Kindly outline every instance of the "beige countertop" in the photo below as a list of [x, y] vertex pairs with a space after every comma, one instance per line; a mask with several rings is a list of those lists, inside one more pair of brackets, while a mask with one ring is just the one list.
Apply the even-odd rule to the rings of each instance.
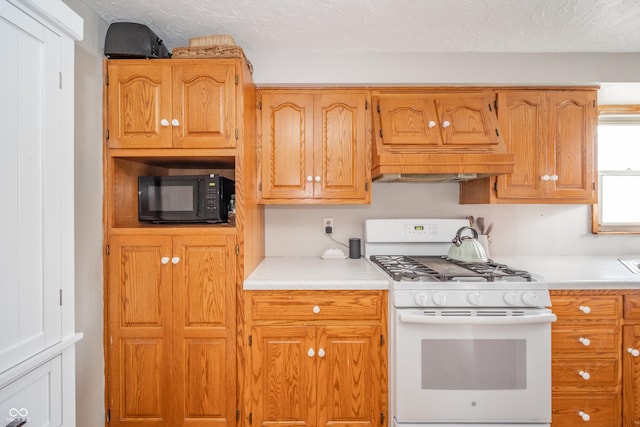
[[390, 281], [371, 263], [363, 258], [359, 259], [322, 259], [318, 257], [266, 257], [244, 282], [243, 289], [248, 290], [364, 290], [379, 289], [388, 290]]

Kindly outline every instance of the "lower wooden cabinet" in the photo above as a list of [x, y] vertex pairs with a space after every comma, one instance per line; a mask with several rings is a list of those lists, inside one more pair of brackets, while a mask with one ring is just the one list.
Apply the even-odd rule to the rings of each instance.
[[[249, 396], [246, 413], [250, 426], [303, 426], [312, 427], [387, 426], [387, 398], [386, 293], [381, 291], [253, 291], [247, 293], [245, 301], [247, 370], [246, 379]], [[270, 301], [273, 305], [272, 310], [267, 310]], [[297, 313], [293, 319], [290, 313]]]
[[235, 423], [236, 410], [235, 289], [235, 235], [201, 232], [197, 235], [116, 235], [109, 239], [107, 302], [107, 407], [110, 426], [160, 427], [198, 426], [228, 426]]
[[584, 291], [552, 292], [552, 311], [559, 317], [552, 327], [552, 427], [573, 427], [583, 425], [602, 427], [621, 427], [621, 369], [620, 362], [622, 303], [622, 296], [613, 294], [607, 295], [590, 294]]

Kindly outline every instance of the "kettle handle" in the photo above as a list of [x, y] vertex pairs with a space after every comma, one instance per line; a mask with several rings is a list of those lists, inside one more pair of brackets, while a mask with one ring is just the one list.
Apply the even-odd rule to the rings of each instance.
[[[452, 241], [456, 246], [460, 246], [462, 242], [462, 238], [461, 235], [463, 231], [467, 229], [471, 230], [472, 236], [471, 238], [475, 240], [478, 238], [478, 234], [477, 230], [472, 227], [468, 226], [463, 226], [465, 227], [461, 227], [457, 232], [456, 235]], [[467, 239], [470, 237], [466, 237]]]

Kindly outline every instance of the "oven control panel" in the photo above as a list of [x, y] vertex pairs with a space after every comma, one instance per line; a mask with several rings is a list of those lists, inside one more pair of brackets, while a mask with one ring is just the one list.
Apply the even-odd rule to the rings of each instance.
[[480, 290], [393, 290], [393, 302], [395, 307], [525, 307], [529, 308], [536, 307], [549, 307], [551, 303], [548, 291], [540, 289], [514, 290], [491, 290], [484, 289]]

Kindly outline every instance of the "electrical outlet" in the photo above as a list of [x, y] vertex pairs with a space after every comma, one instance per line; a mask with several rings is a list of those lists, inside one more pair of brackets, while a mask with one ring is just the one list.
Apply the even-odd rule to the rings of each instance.
[[323, 230], [325, 234], [331, 234], [333, 233], [334, 223], [334, 218], [323, 218]]

